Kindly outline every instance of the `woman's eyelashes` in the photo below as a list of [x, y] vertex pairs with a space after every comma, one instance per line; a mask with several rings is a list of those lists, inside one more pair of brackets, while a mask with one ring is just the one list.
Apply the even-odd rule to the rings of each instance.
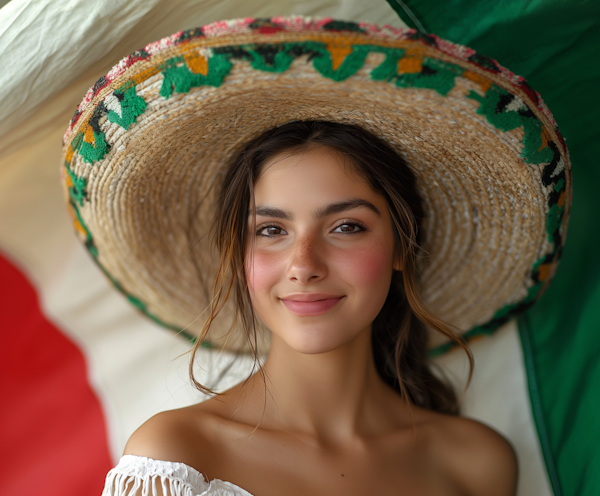
[[360, 232], [369, 231], [366, 225], [360, 222], [356, 221], [345, 221], [341, 223], [331, 231], [333, 232], [343, 234], [355, 234]]
[[263, 224], [257, 228], [256, 234], [257, 236], [270, 237], [268, 238], [276, 237], [283, 234], [287, 234], [287, 232], [281, 227], [274, 224]]
[[[346, 235], [356, 234], [361, 232], [368, 231], [367, 226], [361, 222], [353, 220], [351, 221], [342, 221], [330, 231], [332, 233]], [[267, 223], [259, 226], [256, 231], [256, 236], [259, 236], [267, 238], [275, 238], [284, 235], [288, 235], [287, 231], [277, 224]]]

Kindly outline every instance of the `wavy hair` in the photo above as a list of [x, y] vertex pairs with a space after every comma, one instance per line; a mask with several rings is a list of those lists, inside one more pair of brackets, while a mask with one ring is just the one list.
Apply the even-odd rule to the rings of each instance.
[[297, 153], [315, 146], [327, 147], [341, 154], [370, 185], [373, 189], [385, 198], [393, 224], [396, 255], [403, 265], [402, 271], [394, 271], [388, 295], [382, 309], [372, 324], [372, 347], [375, 364], [380, 377], [413, 405], [448, 414], [458, 414], [458, 404], [455, 392], [447, 381], [432, 373], [427, 355], [428, 327], [457, 343], [467, 355], [470, 366], [469, 381], [473, 370], [473, 357], [467, 346], [448, 325], [431, 313], [424, 304], [418, 289], [417, 257], [422, 243], [423, 202], [417, 190], [416, 177], [404, 159], [383, 140], [358, 126], [321, 121], [295, 121], [270, 130], [248, 144], [225, 171], [219, 196], [213, 227], [213, 239], [220, 256], [208, 317], [192, 351], [189, 371], [191, 380], [197, 389], [208, 394], [217, 394], [209, 388], [196, 381], [193, 371], [193, 364], [197, 350], [207, 335], [214, 320], [230, 297], [235, 298], [236, 306], [235, 322], [230, 331], [237, 325], [241, 326], [247, 346], [255, 359], [253, 372], [260, 369], [260, 356], [258, 348], [258, 322], [251, 303], [244, 268], [244, 256], [248, 233], [252, 232], [247, 223], [250, 206], [254, 204], [253, 187], [265, 163], [272, 157], [283, 152]]

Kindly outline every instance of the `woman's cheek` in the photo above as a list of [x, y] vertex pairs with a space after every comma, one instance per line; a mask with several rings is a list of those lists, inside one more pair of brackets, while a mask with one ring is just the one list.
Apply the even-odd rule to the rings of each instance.
[[[384, 245], [371, 248], [366, 248], [349, 250], [337, 259], [342, 271], [347, 274], [352, 274], [352, 283], [365, 287], [377, 287], [383, 284], [388, 284], [391, 279], [392, 267], [392, 250]], [[389, 288], [389, 286], [385, 288], [386, 295]]]
[[278, 282], [279, 276], [279, 267], [277, 255], [271, 252], [255, 250], [251, 257], [246, 263], [245, 269], [248, 286], [251, 292], [259, 294], [269, 290]]

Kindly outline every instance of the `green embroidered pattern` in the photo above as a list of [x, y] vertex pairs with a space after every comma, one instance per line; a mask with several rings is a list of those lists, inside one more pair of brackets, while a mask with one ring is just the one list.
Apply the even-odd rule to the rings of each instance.
[[543, 172], [542, 181], [545, 187], [554, 183], [553, 191], [555, 194], [550, 195], [548, 204], [549, 212], [547, 218], [547, 231], [549, 241], [557, 245], [556, 250], [563, 243], [559, 241], [557, 234], [561, 225], [564, 212], [564, 199], [562, 195], [565, 191], [566, 184], [564, 171], [555, 172], [560, 159], [560, 155], [555, 144], [548, 139], [542, 124], [528, 107], [519, 99], [502, 88], [492, 84], [483, 97], [472, 91], [467, 96], [480, 102], [478, 113], [486, 116], [487, 120], [497, 128], [503, 131], [509, 131], [522, 126], [524, 132], [522, 158], [526, 163], [537, 164], [548, 163]]
[[175, 57], [166, 61], [164, 65], [163, 73], [164, 77], [160, 92], [160, 95], [167, 99], [175, 92], [184, 93], [189, 92], [192, 87], [203, 86], [213, 86], [217, 87], [221, 85], [224, 79], [231, 69], [232, 65], [228, 58], [220, 54], [216, 54], [208, 59], [205, 74], [192, 72], [184, 60], [183, 56]]
[[87, 183], [87, 179], [77, 177], [70, 169], [66, 163], [66, 169], [71, 181], [71, 184], [68, 189], [70, 197], [72, 201], [78, 203], [81, 207], [83, 204], [83, 200], [87, 198], [87, 193], [86, 189]]
[[289, 68], [295, 57], [290, 53], [289, 44], [267, 44], [257, 46], [253, 49], [241, 49], [233, 50], [223, 49], [218, 52], [226, 57], [231, 58], [249, 59], [253, 68], [257, 70], [272, 72], [283, 72]]
[[83, 158], [85, 162], [92, 164], [103, 159], [110, 150], [110, 145], [106, 142], [104, 132], [93, 130], [93, 143], [83, 140], [82, 141], [78, 151]]
[[390, 82], [397, 77], [398, 62], [404, 57], [406, 51], [403, 49], [393, 48], [391, 49], [384, 49], [380, 50], [380, 53], [384, 53], [386, 57], [380, 65], [372, 70], [371, 77], [374, 80], [382, 80]]
[[457, 65], [426, 57], [423, 60], [421, 72], [410, 74], [398, 74], [396, 81], [396, 85], [402, 87], [414, 87], [431, 89], [435, 90], [443, 96], [445, 96], [452, 90], [455, 85], [455, 78], [461, 76], [464, 70]]
[[127, 131], [132, 123], [136, 122], [136, 118], [146, 110], [146, 101], [141, 97], [137, 96], [135, 86], [132, 86], [127, 89], [123, 87], [113, 92], [113, 97], [120, 101], [121, 111], [121, 116], [113, 110], [109, 110], [107, 116], [108, 120], [119, 125]]
[[[363, 65], [370, 50], [368, 46], [356, 46], [350, 48], [351, 52], [344, 56], [344, 51], [343, 46], [336, 50], [337, 47], [330, 47], [329, 50], [323, 45], [315, 50], [320, 55], [313, 57], [313, 66], [320, 74], [335, 81], [342, 81], [355, 74]], [[337, 60], [343, 56], [343, 61], [338, 66]]]
[[536, 164], [552, 161], [553, 151], [542, 142], [542, 124], [524, 103], [514, 109], [497, 112], [502, 108], [515, 101], [515, 97], [505, 90], [496, 85], [492, 84], [483, 97], [472, 90], [467, 97], [477, 100], [481, 104], [477, 112], [485, 116], [490, 123], [502, 131], [510, 131], [522, 126], [525, 134], [523, 142], [524, 146], [522, 156], [525, 162]]
[[214, 49], [214, 53], [231, 60], [233, 59], [248, 60], [254, 69], [269, 72], [283, 72], [288, 69], [294, 60], [305, 55], [312, 61], [313, 67], [322, 75], [337, 81], [341, 81], [353, 75], [362, 67], [369, 52], [374, 50], [378, 52], [380, 47], [365, 45], [328, 45], [322, 42], [307, 41], [292, 43], [243, 45], [235, 47], [226, 47]]

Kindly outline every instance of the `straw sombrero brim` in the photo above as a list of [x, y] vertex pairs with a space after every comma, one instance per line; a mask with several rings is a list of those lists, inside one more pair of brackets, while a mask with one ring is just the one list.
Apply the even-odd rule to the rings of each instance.
[[[426, 208], [424, 253], [419, 266], [423, 298], [435, 315], [465, 331], [466, 338], [489, 332], [536, 301], [556, 269], [565, 237], [571, 192], [570, 164], [564, 143], [546, 106], [524, 80], [468, 48], [409, 30], [322, 19], [291, 17], [266, 20], [244, 19], [215, 23], [196, 30], [181, 32], [143, 48], [120, 62], [90, 90], [76, 112], [64, 140], [64, 184], [77, 230], [97, 263], [119, 290], [142, 311], [162, 325], [194, 335], [203, 325], [218, 258], [208, 237], [224, 167], [252, 140], [270, 128], [295, 120], [324, 120], [358, 125], [387, 141], [413, 167]], [[231, 307], [224, 312], [208, 339], [219, 347], [233, 315]], [[228, 342], [228, 348], [243, 349], [241, 339]]]

